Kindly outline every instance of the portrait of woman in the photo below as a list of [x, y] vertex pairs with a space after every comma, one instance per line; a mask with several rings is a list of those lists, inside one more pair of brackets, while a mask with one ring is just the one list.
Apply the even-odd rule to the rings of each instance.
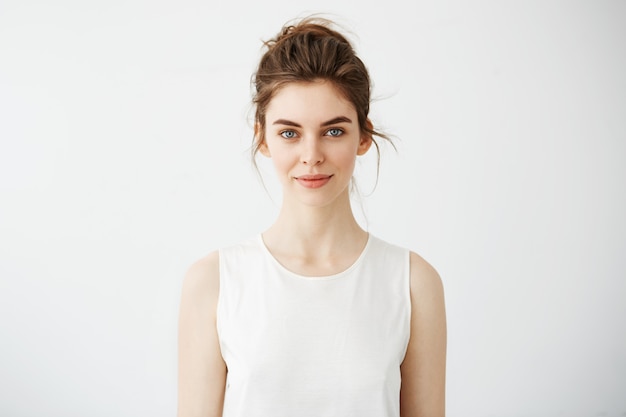
[[626, 256], [626, 44], [626, 2], [617, 0], [469, 2], [460, 0], [356, 2], [281, 0], [239, 2], [122, 0], [69, 1], [6, 0], [0, 3], [0, 381], [0, 416], [15, 417], [563, 417], [626, 417]]
[[383, 241], [362, 228], [353, 216], [350, 193], [356, 158], [377, 147], [376, 140], [388, 140], [369, 120], [371, 82], [367, 69], [346, 38], [327, 20], [310, 18], [285, 25], [278, 35], [265, 43], [266, 49], [254, 77], [255, 96], [254, 152], [271, 159], [282, 188], [282, 203], [275, 222], [266, 230], [245, 242], [215, 251], [192, 265], [185, 279], [181, 300], [179, 354], [179, 417], [205, 416], [248, 417], [334, 416], [377, 417], [444, 416], [445, 401], [446, 321], [442, 281], [435, 269], [417, 253]]

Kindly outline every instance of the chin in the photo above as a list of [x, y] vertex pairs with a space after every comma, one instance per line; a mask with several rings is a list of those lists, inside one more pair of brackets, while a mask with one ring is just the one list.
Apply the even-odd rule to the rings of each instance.
[[333, 192], [330, 190], [326, 190], [318, 189], [311, 192], [307, 190], [305, 193], [299, 193], [291, 198], [292, 201], [296, 201], [305, 206], [323, 208], [344, 203], [350, 204], [348, 188], [346, 187], [342, 192]]

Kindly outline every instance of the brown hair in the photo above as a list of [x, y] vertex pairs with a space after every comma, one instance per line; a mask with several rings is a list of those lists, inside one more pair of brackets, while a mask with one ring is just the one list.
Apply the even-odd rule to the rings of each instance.
[[303, 19], [295, 23], [285, 25], [275, 38], [265, 41], [264, 45], [267, 49], [261, 59], [257, 70], [253, 76], [254, 95], [252, 101], [255, 107], [255, 131], [256, 137], [252, 149], [253, 160], [260, 147], [265, 142], [266, 110], [271, 100], [282, 87], [292, 82], [313, 82], [319, 80], [330, 81], [346, 99], [354, 105], [361, 134], [370, 136], [378, 151], [379, 147], [372, 136], [377, 136], [390, 141], [388, 137], [374, 129], [368, 119], [371, 97], [371, 84], [368, 72], [364, 64], [356, 54], [352, 45], [342, 34], [332, 28], [334, 24], [329, 20], [315, 17]]

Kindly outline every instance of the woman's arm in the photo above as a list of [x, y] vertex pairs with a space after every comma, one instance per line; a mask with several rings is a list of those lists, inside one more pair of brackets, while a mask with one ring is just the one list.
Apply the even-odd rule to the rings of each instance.
[[184, 278], [182, 289], [179, 319], [178, 344], [178, 417], [217, 417], [222, 416], [226, 374], [226, 367], [221, 356], [216, 327], [216, 311], [219, 292], [219, 253], [214, 252], [192, 265]]
[[402, 382], [400, 399], [402, 417], [445, 417], [445, 386], [447, 334], [444, 295], [442, 282], [436, 270], [417, 254], [411, 252], [410, 259], [411, 268], [410, 277], [412, 310], [411, 315], [411, 334], [407, 352], [401, 367]]

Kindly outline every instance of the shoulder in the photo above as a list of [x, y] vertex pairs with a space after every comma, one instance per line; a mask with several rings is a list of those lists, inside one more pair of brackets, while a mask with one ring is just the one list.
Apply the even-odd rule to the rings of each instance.
[[376, 237], [371, 235], [372, 246], [379, 248], [377, 253], [383, 253], [385, 258], [404, 263], [404, 266], [408, 260], [410, 284], [413, 294], [413, 290], [434, 292], [443, 291], [442, 281], [439, 274], [435, 268], [420, 255], [406, 248]]
[[202, 258], [195, 261], [188, 269], [184, 277], [182, 287], [182, 295], [183, 301], [188, 301], [197, 304], [201, 302], [205, 303], [215, 299], [219, 292], [219, 252], [215, 251], [208, 254]]
[[443, 298], [443, 284], [440, 276], [436, 269], [422, 257], [415, 252], [409, 251], [410, 273], [411, 299], [420, 298], [430, 298], [434, 297], [439, 298]]
[[219, 251], [213, 251], [191, 264], [186, 273], [184, 279], [184, 284], [190, 286], [201, 286], [208, 285], [212, 281], [219, 277]]
[[412, 322], [420, 327], [424, 327], [424, 321], [428, 322], [428, 327], [440, 325], [442, 329], [445, 329], [445, 323], [446, 319], [445, 306], [444, 288], [442, 280], [436, 269], [421, 256], [413, 252], [409, 252], [410, 266], [410, 296], [412, 308]]

